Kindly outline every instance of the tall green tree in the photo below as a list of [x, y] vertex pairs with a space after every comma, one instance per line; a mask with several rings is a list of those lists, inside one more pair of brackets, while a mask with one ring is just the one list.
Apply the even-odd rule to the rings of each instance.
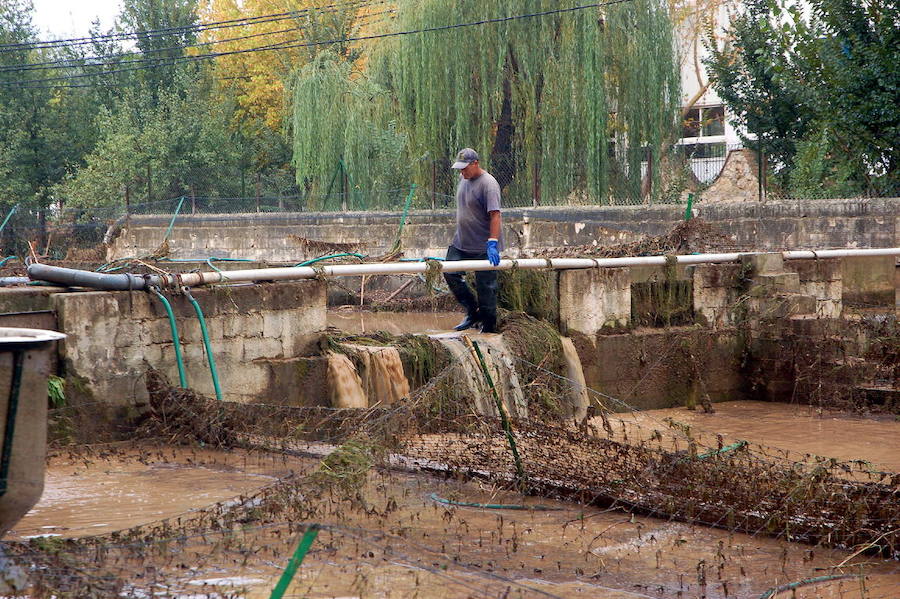
[[[576, 7], [574, 0], [485, 0], [478, 3], [399, 0], [398, 21], [391, 30], [446, 29], [387, 39], [371, 48], [365, 70], [323, 59], [298, 71], [293, 98], [293, 137], [298, 180], [316, 179], [333, 168], [336, 155], [342, 153], [360, 185], [379, 179], [381, 165], [368, 159], [374, 151], [429, 185], [433, 159], [445, 161], [461, 146], [477, 147], [508, 195], [529, 198], [538, 192], [554, 201], [570, 196], [600, 202], [640, 195], [642, 161], [655, 158], [677, 122], [679, 86], [668, 7], [662, 0], [635, 0], [624, 5], [573, 11], [454, 29], [462, 23]], [[348, 122], [339, 139], [327, 141], [328, 151], [318, 157], [312, 150], [320, 138], [319, 120], [330, 123]], [[315, 80], [346, 90], [339, 101], [327, 102], [313, 94]], [[385, 149], [372, 143], [373, 136], [387, 141]], [[340, 67], [345, 71], [345, 84], [338, 84]], [[353, 155], [360, 146], [371, 151]], [[350, 126], [351, 119], [368, 126]]]
[[135, 76], [142, 82], [154, 98], [159, 90], [170, 87], [176, 83], [176, 73], [185, 66], [173, 65], [173, 61], [181, 59], [187, 54], [184, 47], [195, 42], [197, 38], [197, 0], [123, 0], [121, 12], [118, 19], [119, 26], [122, 30], [136, 34], [135, 43], [144, 60], [152, 61], [142, 64], [148, 68], [138, 71]]
[[55, 81], [42, 81], [58, 75], [59, 71], [49, 71], [34, 67], [36, 63], [45, 63], [68, 58], [66, 53], [57, 49], [35, 49], [36, 33], [31, 24], [32, 5], [28, 0], [1, 0], [0, 5], [0, 43], [5, 44], [0, 53], [0, 204], [5, 210], [16, 203], [21, 207], [13, 224], [20, 237], [42, 241], [48, 208], [56, 202], [54, 187], [79, 165], [85, 153], [91, 149], [96, 138], [92, 125], [97, 109], [96, 98], [85, 90], [54, 87]]
[[[155, 106], [147, 107], [147, 100], [139, 89], [129, 90], [114, 111], [105, 110], [99, 122], [99, 141], [95, 149], [86, 158], [86, 165], [61, 186], [60, 193], [75, 205], [87, 207], [123, 205], [122, 195], [126, 188], [133, 202], [153, 202], [193, 193], [209, 196], [232, 196], [237, 193], [239, 150], [228, 127], [229, 113], [216, 103], [209, 78], [186, 81], [175, 80], [171, 89], [161, 89]], [[180, 93], [185, 89], [191, 90], [189, 94]]]
[[781, 183], [803, 193], [860, 193], [876, 195], [900, 190], [900, 49], [900, 3], [896, 0], [873, 1], [843, 0], [809, 0], [804, 7], [787, 0], [745, 0], [745, 9], [731, 22], [732, 45], [724, 50], [713, 50], [710, 64], [716, 89], [731, 108], [737, 122], [749, 135], [747, 141], [775, 157]]
[[46, 103], [47, 95], [44, 90], [27, 88], [20, 83], [29, 77], [22, 69], [35, 54], [28, 45], [36, 39], [36, 33], [31, 21], [33, 7], [30, 0], [1, 0], [0, 5], [0, 42], [5, 48], [0, 54], [0, 200], [13, 204], [31, 200], [34, 192], [39, 185], [39, 173], [33, 171], [40, 166], [40, 161], [33, 154], [38, 148], [40, 124], [35, 121], [36, 107]]

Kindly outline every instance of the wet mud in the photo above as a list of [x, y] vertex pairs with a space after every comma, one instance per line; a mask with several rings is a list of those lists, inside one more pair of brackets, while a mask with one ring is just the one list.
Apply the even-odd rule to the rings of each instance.
[[[900, 595], [900, 565], [893, 561], [728, 531], [518, 494], [483, 483], [391, 470], [376, 470], [353, 492], [303, 499], [324, 506], [315, 519], [323, 527], [285, 596], [314, 598], [411, 597], [589, 597], [601, 599], [662, 598], [754, 598], [790, 582], [826, 576], [850, 576], [773, 595], [777, 598], [889, 599]], [[218, 451], [151, 445], [95, 452], [89, 455], [59, 454], [51, 459], [45, 499], [15, 529], [19, 538], [53, 527], [53, 534], [81, 536], [153, 521], [163, 515], [174, 516], [208, 502], [232, 500], [289, 473], [310, 473], [319, 459], [236, 451]], [[178, 552], [147, 553], [138, 564], [115, 563], [121, 577], [134, 583], [119, 595], [143, 597], [149, 587], [157, 597], [237, 597], [268, 598], [302, 535], [301, 521], [254, 527], [250, 521], [240, 529], [204, 534], [183, 542]], [[441, 501], [531, 506], [520, 510], [455, 506]], [[147, 585], [146, 574], [153, 571], [153, 585]], [[329, 446], [307, 448], [327, 453]]]

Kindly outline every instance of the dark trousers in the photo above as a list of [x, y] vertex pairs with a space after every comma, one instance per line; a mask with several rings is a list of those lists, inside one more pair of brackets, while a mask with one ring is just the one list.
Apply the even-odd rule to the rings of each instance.
[[[483, 328], [490, 330], [496, 330], [497, 311], [498, 271], [475, 271], [475, 278], [477, 299], [464, 279], [464, 272], [444, 273], [444, 278], [457, 301], [467, 310], [468, 315], [477, 317], [482, 323]], [[472, 260], [487, 260], [486, 252], [477, 253], [465, 252], [451, 245], [448, 249], [445, 261]]]

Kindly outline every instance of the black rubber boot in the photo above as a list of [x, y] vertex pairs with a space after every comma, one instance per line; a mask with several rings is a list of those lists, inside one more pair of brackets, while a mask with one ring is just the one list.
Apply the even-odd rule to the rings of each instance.
[[498, 333], [496, 322], [496, 317], [490, 317], [482, 319], [481, 326], [480, 333]]
[[480, 317], [482, 333], [497, 333], [497, 309], [498, 279], [496, 271], [480, 271], [475, 273], [476, 287], [478, 302], [478, 313]]
[[476, 327], [480, 324], [481, 320], [479, 316], [476, 311], [476, 313], [469, 313], [461, 323], [453, 329], [457, 331], [461, 331]]

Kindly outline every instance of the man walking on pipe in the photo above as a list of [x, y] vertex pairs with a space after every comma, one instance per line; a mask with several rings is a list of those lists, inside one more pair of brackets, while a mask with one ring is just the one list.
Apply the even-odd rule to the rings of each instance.
[[[446, 261], [467, 260], [488, 260], [496, 267], [500, 261], [500, 250], [502, 249], [500, 199], [501, 194], [499, 185], [493, 176], [480, 167], [478, 153], [469, 147], [459, 152], [451, 168], [461, 171], [456, 193], [457, 208], [456, 233], [446, 255]], [[466, 310], [466, 317], [454, 330], [461, 331], [480, 325], [482, 333], [497, 333], [497, 307], [498, 275], [496, 270], [475, 272], [477, 300], [464, 278], [464, 273], [445, 273], [444, 277], [455, 298]]]

